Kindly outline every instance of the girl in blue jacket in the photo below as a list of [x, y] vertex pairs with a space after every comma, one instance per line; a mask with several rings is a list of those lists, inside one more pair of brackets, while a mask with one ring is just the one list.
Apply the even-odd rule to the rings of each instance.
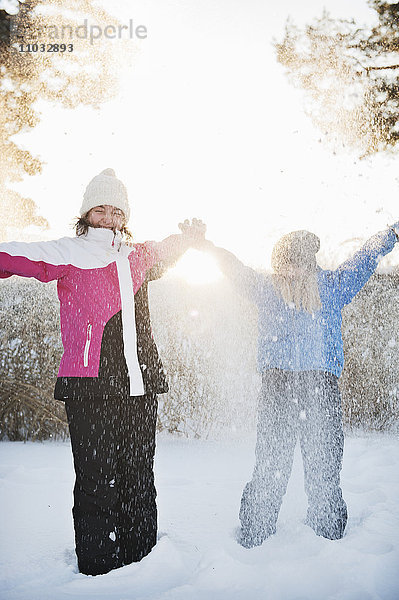
[[205, 243], [217, 259], [222, 270], [239, 290], [258, 306], [258, 367], [263, 379], [259, 401], [255, 468], [250, 482], [245, 486], [241, 500], [240, 517], [241, 524], [240, 543], [248, 548], [262, 544], [265, 539], [276, 531], [276, 522], [291, 472], [295, 445], [299, 436], [304, 467], [305, 487], [308, 498], [307, 522], [319, 536], [337, 540], [343, 536], [347, 520], [347, 509], [340, 486], [344, 438], [343, 433], [341, 400], [338, 384], [344, 361], [341, 327], [342, 321], [341, 311], [362, 288], [374, 272], [380, 259], [394, 248], [399, 228], [397, 224], [374, 236], [350, 259], [345, 262], [336, 270], [323, 270], [317, 265], [316, 256], [320, 246], [319, 237], [307, 231], [296, 231], [283, 236], [274, 248], [272, 256], [273, 275], [261, 274], [244, 265], [231, 253], [208, 242]]

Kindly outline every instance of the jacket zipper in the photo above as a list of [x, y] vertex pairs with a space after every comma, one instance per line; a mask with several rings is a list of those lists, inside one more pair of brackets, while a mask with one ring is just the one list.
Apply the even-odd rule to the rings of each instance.
[[87, 326], [86, 341], [84, 351], [84, 358], [83, 356], [84, 367], [88, 367], [88, 358], [91, 339], [92, 326], [89, 322]]

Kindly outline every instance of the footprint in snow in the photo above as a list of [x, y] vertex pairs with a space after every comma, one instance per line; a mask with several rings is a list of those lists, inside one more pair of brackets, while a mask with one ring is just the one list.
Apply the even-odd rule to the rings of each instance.
[[393, 545], [383, 540], [376, 540], [374, 536], [368, 540], [364, 539], [353, 540], [351, 545], [357, 550], [361, 553], [371, 555], [382, 555], [387, 554], [394, 549]]

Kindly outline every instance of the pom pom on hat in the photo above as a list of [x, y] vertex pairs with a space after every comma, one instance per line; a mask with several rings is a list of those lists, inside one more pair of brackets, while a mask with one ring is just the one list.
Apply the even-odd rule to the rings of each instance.
[[123, 211], [127, 222], [130, 216], [130, 210], [126, 188], [122, 182], [116, 177], [115, 172], [112, 168], [107, 168], [89, 182], [84, 193], [83, 201], [80, 210], [80, 215], [83, 216], [93, 208], [100, 205], [108, 205], [113, 206]]
[[114, 169], [110, 168], [108, 168], [104, 170], [100, 173], [100, 175], [104, 175], [116, 177], [116, 175]]

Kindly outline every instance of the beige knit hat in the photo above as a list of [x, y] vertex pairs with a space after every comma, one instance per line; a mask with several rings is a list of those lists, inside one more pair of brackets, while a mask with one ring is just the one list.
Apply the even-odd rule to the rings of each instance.
[[126, 188], [122, 182], [116, 177], [115, 172], [111, 167], [104, 170], [90, 181], [86, 188], [83, 199], [82, 205], [80, 209], [80, 215], [83, 216], [93, 208], [100, 205], [108, 205], [113, 206], [123, 211], [127, 222], [130, 216], [130, 210]]
[[298, 230], [285, 235], [276, 243], [273, 249], [271, 262], [273, 268], [276, 273], [284, 272], [291, 267], [304, 267], [309, 269], [315, 269], [317, 265], [315, 255], [320, 250], [320, 239], [314, 234], [305, 230]]

